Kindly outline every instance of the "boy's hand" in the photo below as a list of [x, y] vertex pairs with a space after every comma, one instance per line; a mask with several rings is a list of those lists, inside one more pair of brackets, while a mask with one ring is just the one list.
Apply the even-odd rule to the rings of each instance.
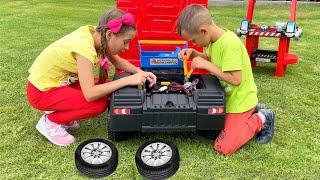
[[183, 56], [187, 56], [187, 58], [188, 60], [193, 53], [194, 51], [194, 49], [190, 48], [184, 48], [186, 49], [182, 49], [179, 53], [178, 55], [179, 59], [183, 60]]
[[208, 70], [208, 67], [212, 66], [212, 63], [209, 61], [201, 57], [197, 56], [198, 57], [193, 58], [191, 65], [192, 70], [193, 69], [197, 69], [196, 68]]

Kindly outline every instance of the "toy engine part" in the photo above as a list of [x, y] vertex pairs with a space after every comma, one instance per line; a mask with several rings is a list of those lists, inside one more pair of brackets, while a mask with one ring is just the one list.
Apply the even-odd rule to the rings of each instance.
[[162, 92], [168, 89], [168, 86], [164, 86], [158, 89], [160, 90], [158, 91]]
[[195, 90], [196, 90], [196, 86], [199, 81], [199, 79], [195, 79], [191, 82], [188, 82], [184, 84], [180, 84], [176, 82], [171, 82], [167, 85], [166, 86], [162, 86], [159, 88], [156, 87], [150, 91], [153, 93], [162, 92], [170, 93], [171, 92], [183, 92], [187, 94], [188, 95], [192, 95]]

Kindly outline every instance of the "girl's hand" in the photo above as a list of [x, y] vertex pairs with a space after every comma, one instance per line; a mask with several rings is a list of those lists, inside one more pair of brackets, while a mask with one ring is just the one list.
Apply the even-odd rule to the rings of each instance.
[[128, 79], [129, 85], [143, 85], [146, 81], [147, 79], [150, 83], [150, 85], [154, 85], [156, 82], [156, 77], [153, 73], [149, 72], [142, 71], [137, 73], [136, 73], [130, 76], [128, 76]]
[[149, 87], [151, 87], [155, 85], [157, 81], [157, 77], [152, 73], [151, 72], [147, 72], [147, 74], [148, 74], [146, 79], [150, 82]]
[[194, 49], [190, 48], [184, 48], [186, 49], [182, 49], [179, 53], [178, 56], [182, 61], [183, 59], [184, 58], [182, 57], [187, 56], [187, 58], [188, 60], [193, 53], [194, 51]]
[[191, 65], [192, 70], [193, 69], [197, 69], [196, 68], [208, 70], [209, 67], [212, 66], [212, 63], [209, 61], [201, 57], [197, 56], [198, 57], [193, 58]]

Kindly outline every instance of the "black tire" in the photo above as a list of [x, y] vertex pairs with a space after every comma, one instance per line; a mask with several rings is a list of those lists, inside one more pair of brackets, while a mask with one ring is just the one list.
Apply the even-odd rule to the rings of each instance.
[[[141, 175], [149, 179], [166, 179], [170, 177], [176, 173], [179, 168], [179, 163], [180, 159], [179, 152], [177, 148], [173, 143], [163, 140], [155, 140], [149, 141], [140, 146], [136, 153], [135, 160], [138, 171]], [[147, 161], [147, 157], [152, 157]], [[162, 158], [162, 162], [158, 160]], [[152, 164], [153, 161], [153, 166]]]
[[112, 141], [116, 141], [116, 142], [125, 140], [129, 139], [130, 135], [130, 132], [116, 132], [111, 130], [110, 125], [110, 120], [108, 123], [108, 129], [107, 131], [108, 139]]
[[[90, 139], [83, 142], [78, 146], [75, 152], [75, 163], [76, 167], [80, 172], [89, 177], [96, 178], [101, 178], [107, 176], [111, 174], [116, 170], [118, 163], [118, 152], [115, 146], [110, 142], [104, 139], [94, 138], [96, 139]], [[92, 158], [92, 160], [88, 158]]]
[[213, 140], [215, 140], [218, 136], [220, 132], [221, 131], [215, 130], [199, 130], [198, 133], [200, 136], [206, 139]]

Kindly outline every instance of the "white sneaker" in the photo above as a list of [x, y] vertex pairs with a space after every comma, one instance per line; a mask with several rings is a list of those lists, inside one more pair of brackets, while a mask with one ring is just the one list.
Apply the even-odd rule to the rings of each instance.
[[47, 115], [53, 113], [55, 111], [45, 111], [43, 112]]
[[80, 128], [80, 125], [76, 122], [78, 121], [71, 121], [73, 122], [69, 122], [68, 124], [62, 126], [68, 131], [72, 131], [76, 130]]
[[[70, 131], [78, 130], [80, 127], [80, 125], [76, 122], [78, 121], [73, 121], [65, 125], [62, 126], [67, 130]], [[48, 115], [56, 111], [44, 111], [45, 114]]]
[[61, 146], [66, 146], [71, 144], [75, 142], [75, 138], [67, 132], [63, 126], [59, 124], [52, 122], [48, 119], [46, 114], [44, 114], [37, 123], [36, 128], [41, 134], [45, 136], [48, 140], [54, 144]]

